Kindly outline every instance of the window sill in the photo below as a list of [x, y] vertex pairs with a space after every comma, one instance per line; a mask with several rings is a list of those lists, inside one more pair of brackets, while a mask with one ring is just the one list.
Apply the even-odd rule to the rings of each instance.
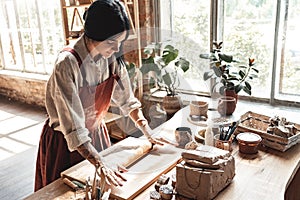
[[10, 70], [0, 70], [0, 76], [8, 76], [17, 78], [21, 78], [30, 80], [41, 81], [47, 81], [49, 79], [49, 75], [38, 74], [34, 73], [23, 72]]

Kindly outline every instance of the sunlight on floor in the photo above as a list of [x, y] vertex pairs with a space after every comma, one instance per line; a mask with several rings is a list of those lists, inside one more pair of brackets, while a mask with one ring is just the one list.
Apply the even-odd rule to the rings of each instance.
[[43, 124], [43, 122], [16, 115], [0, 110], [0, 161], [8, 158], [17, 154], [25, 151], [33, 147], [38, 145], [39, 139]]

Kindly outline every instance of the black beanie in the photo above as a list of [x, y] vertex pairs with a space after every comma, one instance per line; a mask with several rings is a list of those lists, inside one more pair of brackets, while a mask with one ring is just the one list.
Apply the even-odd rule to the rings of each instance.
[[[103, 41], [124, 31], [129, 29], [129, 22], [124, 8], [119, 1], [115, 0], [100, 0], [93, 2], [90, 6], [85, 12], [83, 17], [85, 21], [84, 26], [84, 32], [87, 37], [93, 40], [98, 41]], [[128, 32], [127, 35], [128, 37]]]

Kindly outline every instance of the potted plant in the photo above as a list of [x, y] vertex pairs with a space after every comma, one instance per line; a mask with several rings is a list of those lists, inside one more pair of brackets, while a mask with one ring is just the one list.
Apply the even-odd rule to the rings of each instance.
[[160, 46], [149, 47], [145, 48], [144, 52], [147, 57], [142, 59], [142, 65], [140, 69], [142, 75], [149, 74], [150, 78], [149, 83], [150, 86], [157, 86], [161, 90], [165, 91], [166, 95], [163, 99], [163, 108], [168, 114], [172, 114], [182, 107], [182, 103], [176, 91], [180, 83], [179, 74], [184, 73], [189, 69], [190, 63], [189, 61], [179, 55], [179, 50], [175, 48], [171, 45], [167, 45], [161, 50]]
[[249, 80], [256, 78], [259, 72], [254, 66], [254, 59], [250, 58], [247, 65], [242, 64], [236, 65], [231, 64], [234, 63], [239, 63], [239, 61], [235, 60], [232, 55], [229, 55], [221, 52], [223, 42], [218, 43], [214, 41], [214, 47], [212, 52], [208, 54], [200, 54], [200, 58], [210, 59], [210, 71], [205, 72], [203, 77], [205, 81], [210, 79], [214, 80], [212, 85], [211, 92], [218, 92], [222, 95], [228, 96], [232, 96], [236, 98], [239, 92], [242, 91], [246, 92], [249, 95], [251, 95], [252, 88]]

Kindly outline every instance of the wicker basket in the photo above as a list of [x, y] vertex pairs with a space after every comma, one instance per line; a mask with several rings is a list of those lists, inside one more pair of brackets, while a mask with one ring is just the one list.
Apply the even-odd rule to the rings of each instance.
[[269, 147], [283, 152], [300, 142], [300, 125], [298, 124], [293, 123], [298, 131], [297, 132], [296, 134], [290, 137], [286, 138], [276, 135], [267, 133], [267, 129], [269, 126], [269, 120], [271, 117], [249, 111], [242, 115], [240, 119], [240, 123], [237, 129], [237, 133], [246, 132], [252, 132], [257, 134], [261, 136], [262, 138], [262, 144]]

